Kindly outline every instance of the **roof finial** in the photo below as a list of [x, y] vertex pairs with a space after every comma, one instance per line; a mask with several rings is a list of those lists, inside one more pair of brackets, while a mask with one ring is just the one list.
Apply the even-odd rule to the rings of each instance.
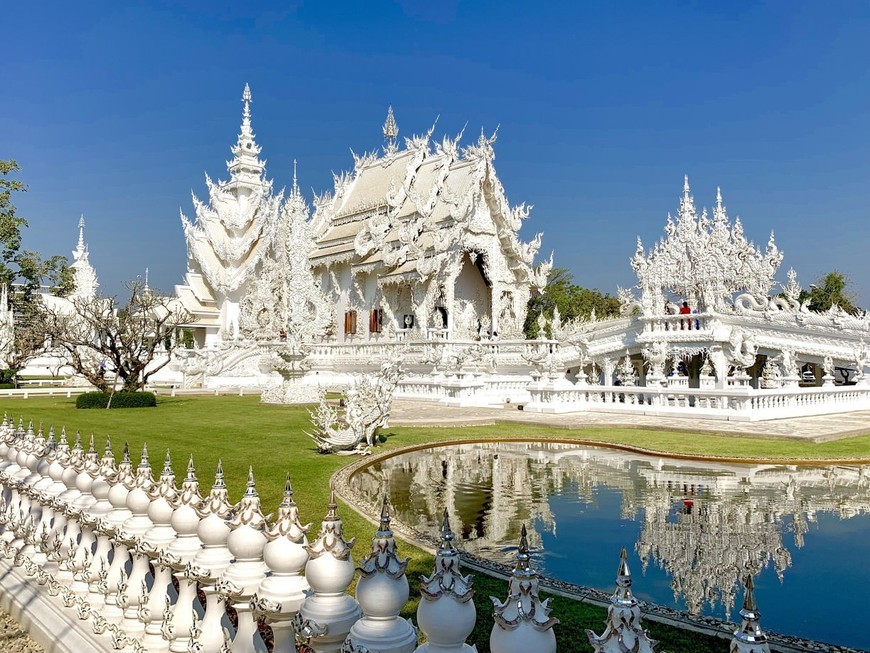
[[79, 231], [77, 247], [77, 251], [82, 251], [85, 249], [84, 232], [85, 221], [83, 215], [81, 213], [78, 225]]
[[531, 570], [530, 559], [531, 559], [527, 537], [527, 530], [525, 524], [523, 524], [521, 530], [521, 536], [517, 554], [517, 559], [516, 566], [514, 571], [524, 574], [534, 573], [532, 569]]
[[258, 494], [256, 490], [255, 481], [253, 470], [253, 465], [249, 466], [249, 471], [247, 479], [246, 488], [244, 495], [246, 497], [258, 497]]
[[684, 180], [683, 195], [680, 201], [680, 218], [693, 220], [696, 219], [696, 211], [693, 198], [691, 194], [688, 175], [684, 175]]
[[[389, 496], [386, 492], [383, 497], [379, 528], [376, 537], [381, 534], [387, 534], [392, 535], [390, 524], [391, 520]], [[386, 536], [388, 535], [381, 535]]]
[[251, 116], [250, 109], [250, 105], [252, 98], [249, 84], [246, 83], [244, 88], [242, 100], [244, 104], [243, 113], [243, 128], [246, 127], [250, 130], [250, 120]]
[[293, 181], [291, 191], [291, 197], [301, 197], [301, 192], [298, 185], [297, 170], [297, 161], [294, 157], [293, 164]]
[[397, 149], [396, 141], [399, 131], [391, 104], [388, 108], [388, 114], [383, 128], [383, 132], [386, 142], [385, 152], [389, 155], [395, 153]]

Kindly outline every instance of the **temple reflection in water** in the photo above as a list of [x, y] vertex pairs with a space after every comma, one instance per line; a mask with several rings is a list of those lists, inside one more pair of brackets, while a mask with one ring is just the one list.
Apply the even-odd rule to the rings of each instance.
[[[566, 496], [579, 505], [577, 512], [600, 501], [604, 491], [619, 493], [619, 513], [612, 519], [637, 521], [640, 527], [635, 549], [645, 567], [651, 562], [669, 573], [675, 601], [682, 600], [693, 614], [720, 604], [730, 612], [743, 574], [772, 567], [781, 580], [793, 562], [787, 543], [801, 550], [808, 530], [822, 512], [844, 520], [870, 512], [870, 468], [853, 466], [822, 466], [750, 465], [665, 459], [612, 450], [568, 444], [511, 442], [470, 444], [417, 451], [381, 461], [355, 474], [354, 485], [375, 499], [386, 483], [399, 519], [424, 533], [436, 528], [445, 507], [453, 524], [461, 524], [461, 546], [468, 552], [508, 563], [522, 523], [530, 525], [529, 544], [540, 554], [545, 546], [543, 535], [550, 534], [552, 543], [557, 543], [557, 522], [550, 499]], [[583, 537], [596, 538], [595, 528], [572, 522], [571, 528], [584, 528]]]

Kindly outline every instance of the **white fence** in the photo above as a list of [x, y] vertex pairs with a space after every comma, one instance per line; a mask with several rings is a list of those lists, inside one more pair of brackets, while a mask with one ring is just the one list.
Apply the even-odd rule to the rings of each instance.
[[[0, 604], [22, 622], [47, 650], [74, 653], [92, 651], [246, 653], [265, 650], [257, 622], [262, 617], [271, 631], [274, 652], [357, 653], [472, 652], [465, 642], [477, 619], [468, 579], [459, 573], [459, 558], [446, 517], [432, 575], [425, 579], [416, 621], [429, 643], [418, 646], [418, 629], [398, 616], [408, 599], [408, 584], [392, 533], [386, 500], [370, 553], [361, 561], [355, 599], [345, 593], [355, 574], [351, 546], [342, 536], [342, 524], [332, 499], [317, 539], [309, 543], [288, 483], [274, 520], [263, 517], [252, 471], [243, 498], [231, 507], [220, 463], [210, 493], [203, 499], [191, 460], [181, 487], [177, 487], [168, 454], [160, 477], [154, 480], [146, 449], [135, 469], [127, 450], [117, 466], [108, 443], [101, 459], [92, 444], [86, 452], [78, 440], [71, 450], [65, 438], [14, 426], [4, 418], [0, 431], [0, 568]], [[530, 568], [524, 529], [506, 601], [496, 603], [491, 642], [492, 653], [554, 653], [557, 647], [549, 607], [538, 598], [538, 579]], [[640, 608], [630, 592], [631, 579], [623, 555], [604, 635], [589, 637], [594, 651], [609, 650], [627, 638], [639, 642], [637, 651], [653, 650], [640, 624]], [[735, 635], [731, 650], [742, 652], [765, 642], [756, 622], [750, 587], [742, 626]]]
[[530, 384], [531, 403], [525, 405], [524, 410], [555, 413], [590, 411], [669, 416], [697, 417], [739, 421], [757, 421], [782, 418], [830, 414], [870, 409], [870, 386], [866, 385], [801, 388], [757, 389], [745, 386], [723, 388], [655, 387], [572, 384], [563, 382], [541, 382]]

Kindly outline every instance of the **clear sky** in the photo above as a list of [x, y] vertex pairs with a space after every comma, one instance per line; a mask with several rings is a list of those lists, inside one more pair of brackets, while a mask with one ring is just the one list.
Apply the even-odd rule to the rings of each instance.
[[17, 158], [30, 191], [15, 202], [30, 224], [24, 246], [48, 254], [67, 253], [75, 246], [78, 216], [85, 214], [87, 242], [104, 291], [112, 292], [150, 266], [152, 285], [167, 291], [182, 280], [187, 261], [178, 209], [193, 217], [190, 190], [205, 198], [204, 172], [221, 179], [239, 128], [242, 88], [249, 81], [253, 94], [253, 126], [277, 189], [290, 184], [293, 159], [298, 159], [301, 187], [319, 192], [332, 188], [332, 172], [353, 168], [351, 153], [380, 148], [387, 105], [393, 105], [402, 136], [425, 132], [440, 115], [434, 135], [457, 134], [467, 122], [466, 142], [499, 126], [496, 165], [510, 202], [535, 205], [521, 235], [544, 231], [542, 252], [573, 272], [578, 283], [608, 292], [635, 282], [628, 263], [638, 234], [648, 247], [661, 235], [667, 213], [677, 211], [684, 173], [689, 175], [698, 206], [711, 206], [720, 185], [731, 217], [740, 216], [750, 237], [763, 246], [772, 228], [785, 257], [780, 277], [793, 265], [804, 287], [833, 268], [850, 275], [861, 305], [870, 308], [870, 35], [870, 3], [858, 0], [835, 2], [459, 2], [455, 0], [398, 0], [394, 2], [100, 2], [8, 2], [2, 10], [4, 48], [0, 76], [0, 158]]

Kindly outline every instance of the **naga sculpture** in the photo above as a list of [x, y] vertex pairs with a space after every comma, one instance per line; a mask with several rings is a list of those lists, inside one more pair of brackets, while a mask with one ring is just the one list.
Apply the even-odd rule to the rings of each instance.
[[729, 362], [736, 367], [742, 369], [752, 366], [755, 362], [757, 354], [757, 347], [752, 336], [748, 336], [742, 329], [737, 328], [733, 330], [729, 339], [729, 345], [727, 353]]
[[393, 395], [403, 372], [399, 362], [388, 362], [383, 365], [379, 374], [360, 376], [347, 391], [344, 418], [340, 419], [335, 408], [329, 405], [322, 393], [318, 407], [315, 411], [309, 411], [315, 429], [313, 433], [307, 433], [315, 442], [319, 451], [323, 453], [362, 454], [370, 454], [370, 447], [376, 443], [381, 428], [387, 425], [390, 414]]

